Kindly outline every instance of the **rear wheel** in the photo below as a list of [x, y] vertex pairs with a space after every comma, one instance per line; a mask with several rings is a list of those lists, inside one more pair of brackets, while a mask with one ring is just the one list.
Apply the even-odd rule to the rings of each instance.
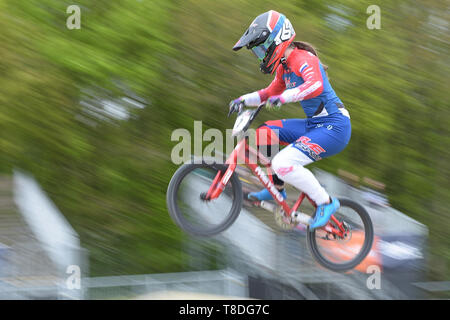
[[[343, 237], [337, 237], [323, 228], [319, 228], [312, 231], [308, 228], [307, 237], [308, 246], [313, 256], [318, 263], [324, 267], [333, 271], [340, 272], [344, 272], [352, 269], [356, 267], [366, 258], [372, 247], [374, 235], [372, 223], [370, 217], [364, 207], [353, 201], [346, 199], [339, 199], [340, 207], [337, 212], [333, 215], [339, 222], [343, 223], [345, 231]], [[337, 229], [336, 224], [330, 220], [331, 225]]]
[[237, 174], [234, 172], [222, 193], [217, 199], [211, 200], [205, 200], [205, 196], [218, 172], [224, 173], [227, 169], [227, 165], [202, 163], [200, 164], [185, 164], [176, 171], [171, 180], [168, 187], [166, 200], [169, 213], [173, 221], [183, 230], [187, 233], [196, 236], [213, 236], [225, 230], [232, 225], [239, 215], [242, 207], [243, 197], [241, 184]]

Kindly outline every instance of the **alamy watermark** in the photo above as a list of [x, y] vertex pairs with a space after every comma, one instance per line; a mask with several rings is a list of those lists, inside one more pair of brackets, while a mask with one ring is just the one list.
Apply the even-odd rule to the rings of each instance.
[[66, 270], [66, 273], [70, 275], [66, 278], [66, 287], [70, 290], [77, 290], [81, 289], [81, 268], [77, 265], [69, 265]]
[[[266, 130], [262, 130], [248, 129], [243, 136], [233, 137], [231, 129], [227, 129], [224, 136], [223, 132], [215, 128], [210, 128], [203, 132], [202, 121], [194, 121], [193, 137], [187, 129], [181, 128], [174, 130], [171, 135], [171, 141], [179, 142], [173, 148], [171, 152], [171, 161], [175, 164], [181, 164], [190, 161], [194, 163], [200, 163], [205, 162], [209, 164], [214, 162], [219, 163], [225, 160], [223, 157], [232, 153], [236, 145], [240, 140], [245, 138], [249, 149], [258, 150], [257, 142], [266, 142], [268, 133]], [[236, 164], [258, 163], [257, 154], [253, 152], [246, 153], [243, 147], [237, 154]], [[279, 143], [271, 144], [270, 148], [260, 148], [259, 152], [265, 157], [270, 159], [270, 155], [275, 155], [279, 150]], [[278, 130], [272, 129], [271, 137], [273, 138], [278, 134]], [[205, 147], [202, 146], [207, 143]]]
[[379, 6], [377, 5], [369, 5], [371, 6], [367, 7], [366, 13], [371, 15], [367, 18], [366, 23], [366, 25], [369, 30], [377, 29], [381, 29], [381, 11]]
[[[71, 5], [66, 8], [66, 13], [71, 15], [66, 19], [66, 25], [69, 30], [81, 29], [81, 8], [77, 5]], [[366, 25], [369, 30], [377, 29], [381, 29], [381, 8], [377, 5], [371, 5], [366, 8], [366, 13], [370, 15], [366, 21]]]
[[66, 25], [69, 30], [77, 29], [81, 29], [81, 10], [79, 6], [77, 5], [71, 5], [67, 7], [66, 12], [66, 13], [71, 15], [66, 19]]
[[369, 265], [366, 271], [367, 274], [371, 274], [366, 281], [366, 285], [368, 289], [373, 290], [375, 289], [380, 290], [381, 288], [381, 270], [379, 266], [377, 265]]

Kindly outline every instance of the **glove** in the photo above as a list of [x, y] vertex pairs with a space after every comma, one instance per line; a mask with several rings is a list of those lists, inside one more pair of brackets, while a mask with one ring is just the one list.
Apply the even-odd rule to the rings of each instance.
[[242, 110], [245, 105], [245, 101], [241, 98], [243, 97], [240, 97], [236, 99], [231, 101], [229, 105], [229, 110], [228, 117], [234, 112], [238, 113], [239, 114]]
[[280, 109], [281, 105], [285, 104], [285, 99], [283, 99], [281, 95], [277, 95], [275, 96], [271, 96], [266, 102], [266, 109], [271, 110], [276, 110]]

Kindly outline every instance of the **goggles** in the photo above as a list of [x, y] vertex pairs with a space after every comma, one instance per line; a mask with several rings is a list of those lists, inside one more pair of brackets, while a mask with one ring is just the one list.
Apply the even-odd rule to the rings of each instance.
[[269, 48], [272, 44], [275, 38], [280, 31], [282, 27], [284, 24], [285, 19], [284, 15], [281, 15], [279, 20], [269, 36], [264, 43], [261, 44], [257, 46], [254, 46], [251, 50], [256, 57], [262, 62], [266, 56], [267, 53]]
[[268, 52], [268, 47], [271, 45], [267, 46], [266, 45], [266, 44], [267, 41], [262, 44], [254, 47], [251, 50], [253, 53], [258, 59], [258, 60], [262, 62], [263, 61], [265, 57], [267, 52]]

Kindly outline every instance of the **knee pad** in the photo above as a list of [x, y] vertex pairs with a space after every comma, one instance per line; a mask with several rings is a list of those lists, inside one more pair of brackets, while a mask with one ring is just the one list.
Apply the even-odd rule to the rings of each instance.
[[280, 179], [284, 181], [285, 180], [284, 178], [286, 175], [294, 170], [294, 165], [295, 165], [291, 160], [287, 158], [282, 155], [283, 152], [279, 152], [272, 160], [271, 165], [273, 170]]
[[319, 205], [326, 202], [329, 198], [328, 194], [320, 184], [311, 172], [311, 171], [303, 166], [306, 165], [314, 161], [310, 159], [299, 150], [292, 147], [287, 147], [277, 154], [272, 161], [272, 168], [279, 178], [289, 184], [304, 192], [314, 201]]
[[299, 150], [291, 146], [288, 146], [277, 154], [272, 161], [272, 167], [275, 172], [280, 178], [284, 180], [283, 177], [291, 172], [296, 168], [301, 171], [303, 171], [300, 169], [314, 161], [312, 160]]

